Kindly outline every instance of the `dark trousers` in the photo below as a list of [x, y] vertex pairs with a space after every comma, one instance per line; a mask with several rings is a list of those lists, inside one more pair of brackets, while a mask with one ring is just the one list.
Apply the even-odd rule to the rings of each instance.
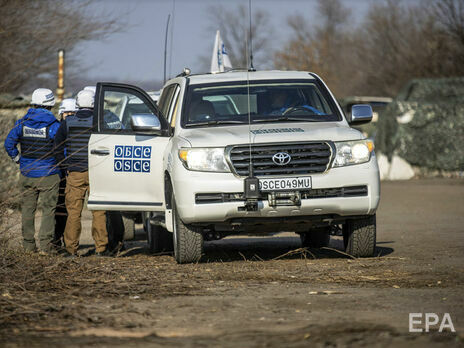
[[56, 209], [55, 214], [55, 231], [53, 244], [57, 247], [61, 247], [65, 245], [64, 244], [63, 237], [67, 219], [68, 214], [67, 213], [65, 202], [66, 175], [63, 175], [60, 181], [59, 187], [58, 200]]

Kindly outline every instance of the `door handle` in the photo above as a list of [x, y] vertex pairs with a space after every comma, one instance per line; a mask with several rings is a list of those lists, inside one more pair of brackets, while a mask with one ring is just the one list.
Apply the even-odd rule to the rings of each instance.
[[106, 149], [92, 149], [90, 152], [91, 154], [96, 155], [106, 156], [110, 154], [110, 151]]

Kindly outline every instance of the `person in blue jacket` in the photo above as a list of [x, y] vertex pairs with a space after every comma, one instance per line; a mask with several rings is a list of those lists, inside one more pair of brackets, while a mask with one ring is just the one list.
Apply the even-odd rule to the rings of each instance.
[[58, 197], [59, 177], [59, 171], [54, 156], [54, 139], [60, 124], [50, 110], [56, 102], [52, 90], [40, 88], [34, 91], [32, 95], [32, 106], [24, 117], [16, 122], [14, 127], [9, 133], [4, 144], [5, 149], [10, 157], [19, 165], [21, 174], [20, 178], [23, 246], [26, 251], [37, 252], [34, 236], [35, 232], [35, 214], [40, 197], [42, 212], [42, 217], [39, 235], [40, 254], [46, 254], [54, 251], [52, 244], [55, 227], [55, 211]]

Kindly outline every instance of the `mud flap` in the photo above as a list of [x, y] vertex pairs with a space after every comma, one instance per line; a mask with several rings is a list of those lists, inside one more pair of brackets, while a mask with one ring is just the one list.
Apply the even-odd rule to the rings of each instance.
[[173, 226], [172, 213], [172, 209], [166, 209], [165, 214], [165, 222], [166, 228], [169, 232], [173, 232]]

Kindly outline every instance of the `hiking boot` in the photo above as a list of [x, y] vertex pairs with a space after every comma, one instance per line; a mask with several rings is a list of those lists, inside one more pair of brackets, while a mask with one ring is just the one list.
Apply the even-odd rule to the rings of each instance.
[[72, 254], [67, 251], [65, 251], [62, 255], [63, 258], [68, 258], [73, 259], [78, 257], [77, 254]]
[[54, 256], [58, 255], [58, 251], [52, 247], [49, 248], [45, 250], [40, 250], [39, 253], [40, 256]]
[[108, 249], [104, 249], [106, 250], [99, 252], [95, 252], [95, 256], [100, 257], [111, 257], [112, 255], [112, 254]]

